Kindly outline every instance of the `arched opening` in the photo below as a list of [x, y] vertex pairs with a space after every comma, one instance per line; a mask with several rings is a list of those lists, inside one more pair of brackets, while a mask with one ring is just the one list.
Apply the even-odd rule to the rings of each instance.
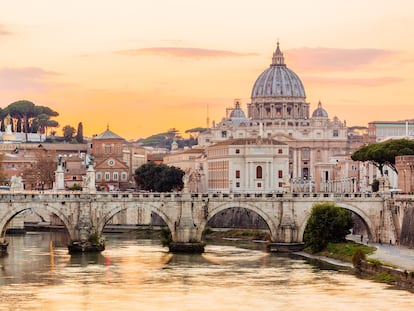
[[125, 235], [129, 235], [133, 234], [135, 239], [148, 240], [160, 240], [163, 245], [167, 243], [171, 240], [171, 228], [165, 220], [165, 216], [157, 213], [157, 210], [151, 208], [138, 206], [130, 206], [128, 207], [119, 207], [112, 210], [104, 217], [103, 223], [98, 225], [98, 233], [104, 234], [106, 239], [117, 239], [120, 234]]
[[[357, 208], [350, 206], [344, 206], [336, 205], [341, 208], [347, 210], [351, 212], [351, 216], [353, 223], [353, 227], [351, 228], [349, 233], [346, 237], [347, 240], [351, 240], [355, 241], [359, 243], [366, 243], [373, 240], [372, 233], [370, 228], [370, 224], [368, 218], [363, 215], [359, 212]], [[304, 236], [306, 228], [311, 212], [310, 212], [305, 222], [301, 227], [299, 236], [304, 242]]]
[[262, 168], [261, 166], [257, 166], [256, 169], [256, 179], [262, 179]]
[[266, 241], [270, 241], [272, 235], [268, 224], [264, 218], [252, 209], [234, 206], [235, 207], [228, 207], [220, 210], [207, 221], [203, 235], [203, 239], [210, 240], [231, 239]]
[[[47, 210], [44, 208], [24, 207], [26, 208], [15, 208], [11, 210], [4, 217], [5, 222], [1, 224], [1, 237], [7, 241], [11, 241], [9, 248], [14, 246], [23, 247], [25, 246], [17, 241], [22, 239], [15, 238], [18, 234], [20, 236], [29, 233], [32, 237], [31, 241], [39, 241], [40, 245], [44, 239], [48, 239], [48, 243], [50, 243], [50, 248], [55, 247], [62, 247], [66, 248], [71, 238], [69, 230], [63, 220], [55, 213], [51, 210]], [[14, 244], [12, 240], [16, 240]]]

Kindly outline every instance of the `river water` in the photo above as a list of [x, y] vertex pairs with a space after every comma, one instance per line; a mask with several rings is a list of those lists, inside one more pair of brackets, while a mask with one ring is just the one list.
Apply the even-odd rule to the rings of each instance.
[[107, 249], [102, 254], [91, 254], [69, 255], [66, 246], [66, 236], [61, 233], [28, 233], [23, 236], [9, 236], [9, 255], [0, 259], [0, 310], [147, 310], [238, 310], [412, 310], [414, 306], [414, 293], [392, 289], [386, 285], [358, 278], [344, 268], [321, 266], [303, 259], [266, 253], [262, 250], [247, 249], [231, 245], [207, 245], [205, 253], [200, 255], [171, 254], [156, 241], [135, 239], [132, 235], [108, 235]]

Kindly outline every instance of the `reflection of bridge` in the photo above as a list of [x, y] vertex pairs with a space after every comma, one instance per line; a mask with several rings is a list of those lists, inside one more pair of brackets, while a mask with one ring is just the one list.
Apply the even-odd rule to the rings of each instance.
[[254, 211], [262, 217], [269, 227], [272, 242], [293, 243], [303, 242], [303, 235], [312, 206], [316, 202], [334, 202], [339, 206], [353, 212], [359, 216], [365, 224], [371, 241], [396, 241], [399, 237], [402, 219], [399, 215], [399, 209], [395, 208], [395, 200], [388, 197], [373, 197], [356, 193], [348, 194], [318, 193], [264, 193], [246, 194], [232, 193], [228, 194], [162, 193], [93, 193], [56, 192], [34, 193], [30, 192], [8, 193], [2, 192], [0, 196], [0, 226], [3, 243], [7, 226], [14, 216], [28, 209], [42, 209], [51, 213], [60, 218], [66, 227], [72, 241], [85, 242], [92, 236], [100, 237], [104, 227], [114, 215], [126, 209], [143, 209], [159, 215], [168, 226], [172, 234], [173, 245], [177, 246], [178, 251], [188, 246], [191, 251], [198, 244], [202, 248], [202, 233], [208, 221], [215, 215], [226, 209], [238, 207]]

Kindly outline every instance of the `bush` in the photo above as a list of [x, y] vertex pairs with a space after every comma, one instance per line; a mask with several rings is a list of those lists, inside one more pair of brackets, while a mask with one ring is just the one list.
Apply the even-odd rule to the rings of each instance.
[[359, 271], [361, 270], [361, 262], [366, 259], [366, 256], [364, 252], [359, 248], [358, 249], [357, 248], [352, 256], [352, 263], [355, 268]]
[[332, 203], [327, 202], [325, 203], [317, 203], [313, 206], [311, 215], [305, 230], [304, 239], [306, 246], [311, 252], [315, 253], [323, 250], [330, 243], [336, 243], [345, 241], [345, 238], [349, 233], [353, 225], [352, 214], [350, 211], [341, 208]]

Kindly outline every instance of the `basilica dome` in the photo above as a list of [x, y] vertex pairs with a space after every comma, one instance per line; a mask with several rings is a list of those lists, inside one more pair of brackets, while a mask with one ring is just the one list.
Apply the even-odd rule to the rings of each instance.
[[312, 114], [312, 118], [318, 117], [319, 118], [323, 117], [324, 118], [328, 118], [328, 114], [326, 110], [323, 108], [321, 103], [319, 100], [318, 107], [318, 108], [314, 110]]
[[256, 99], [262, 99], [272, 97], [296, 98], [304, 101], [306, 97], [304, 87], [299, 77], [293, 71], [286, 67], [283, 55], [279, 47], [279, 43], [277, 43], [277, 47], [272, 58], [272, 64], [264, 72], [260, 74], [255, 83], [252, 90], [251, 96], [252, 102]]

